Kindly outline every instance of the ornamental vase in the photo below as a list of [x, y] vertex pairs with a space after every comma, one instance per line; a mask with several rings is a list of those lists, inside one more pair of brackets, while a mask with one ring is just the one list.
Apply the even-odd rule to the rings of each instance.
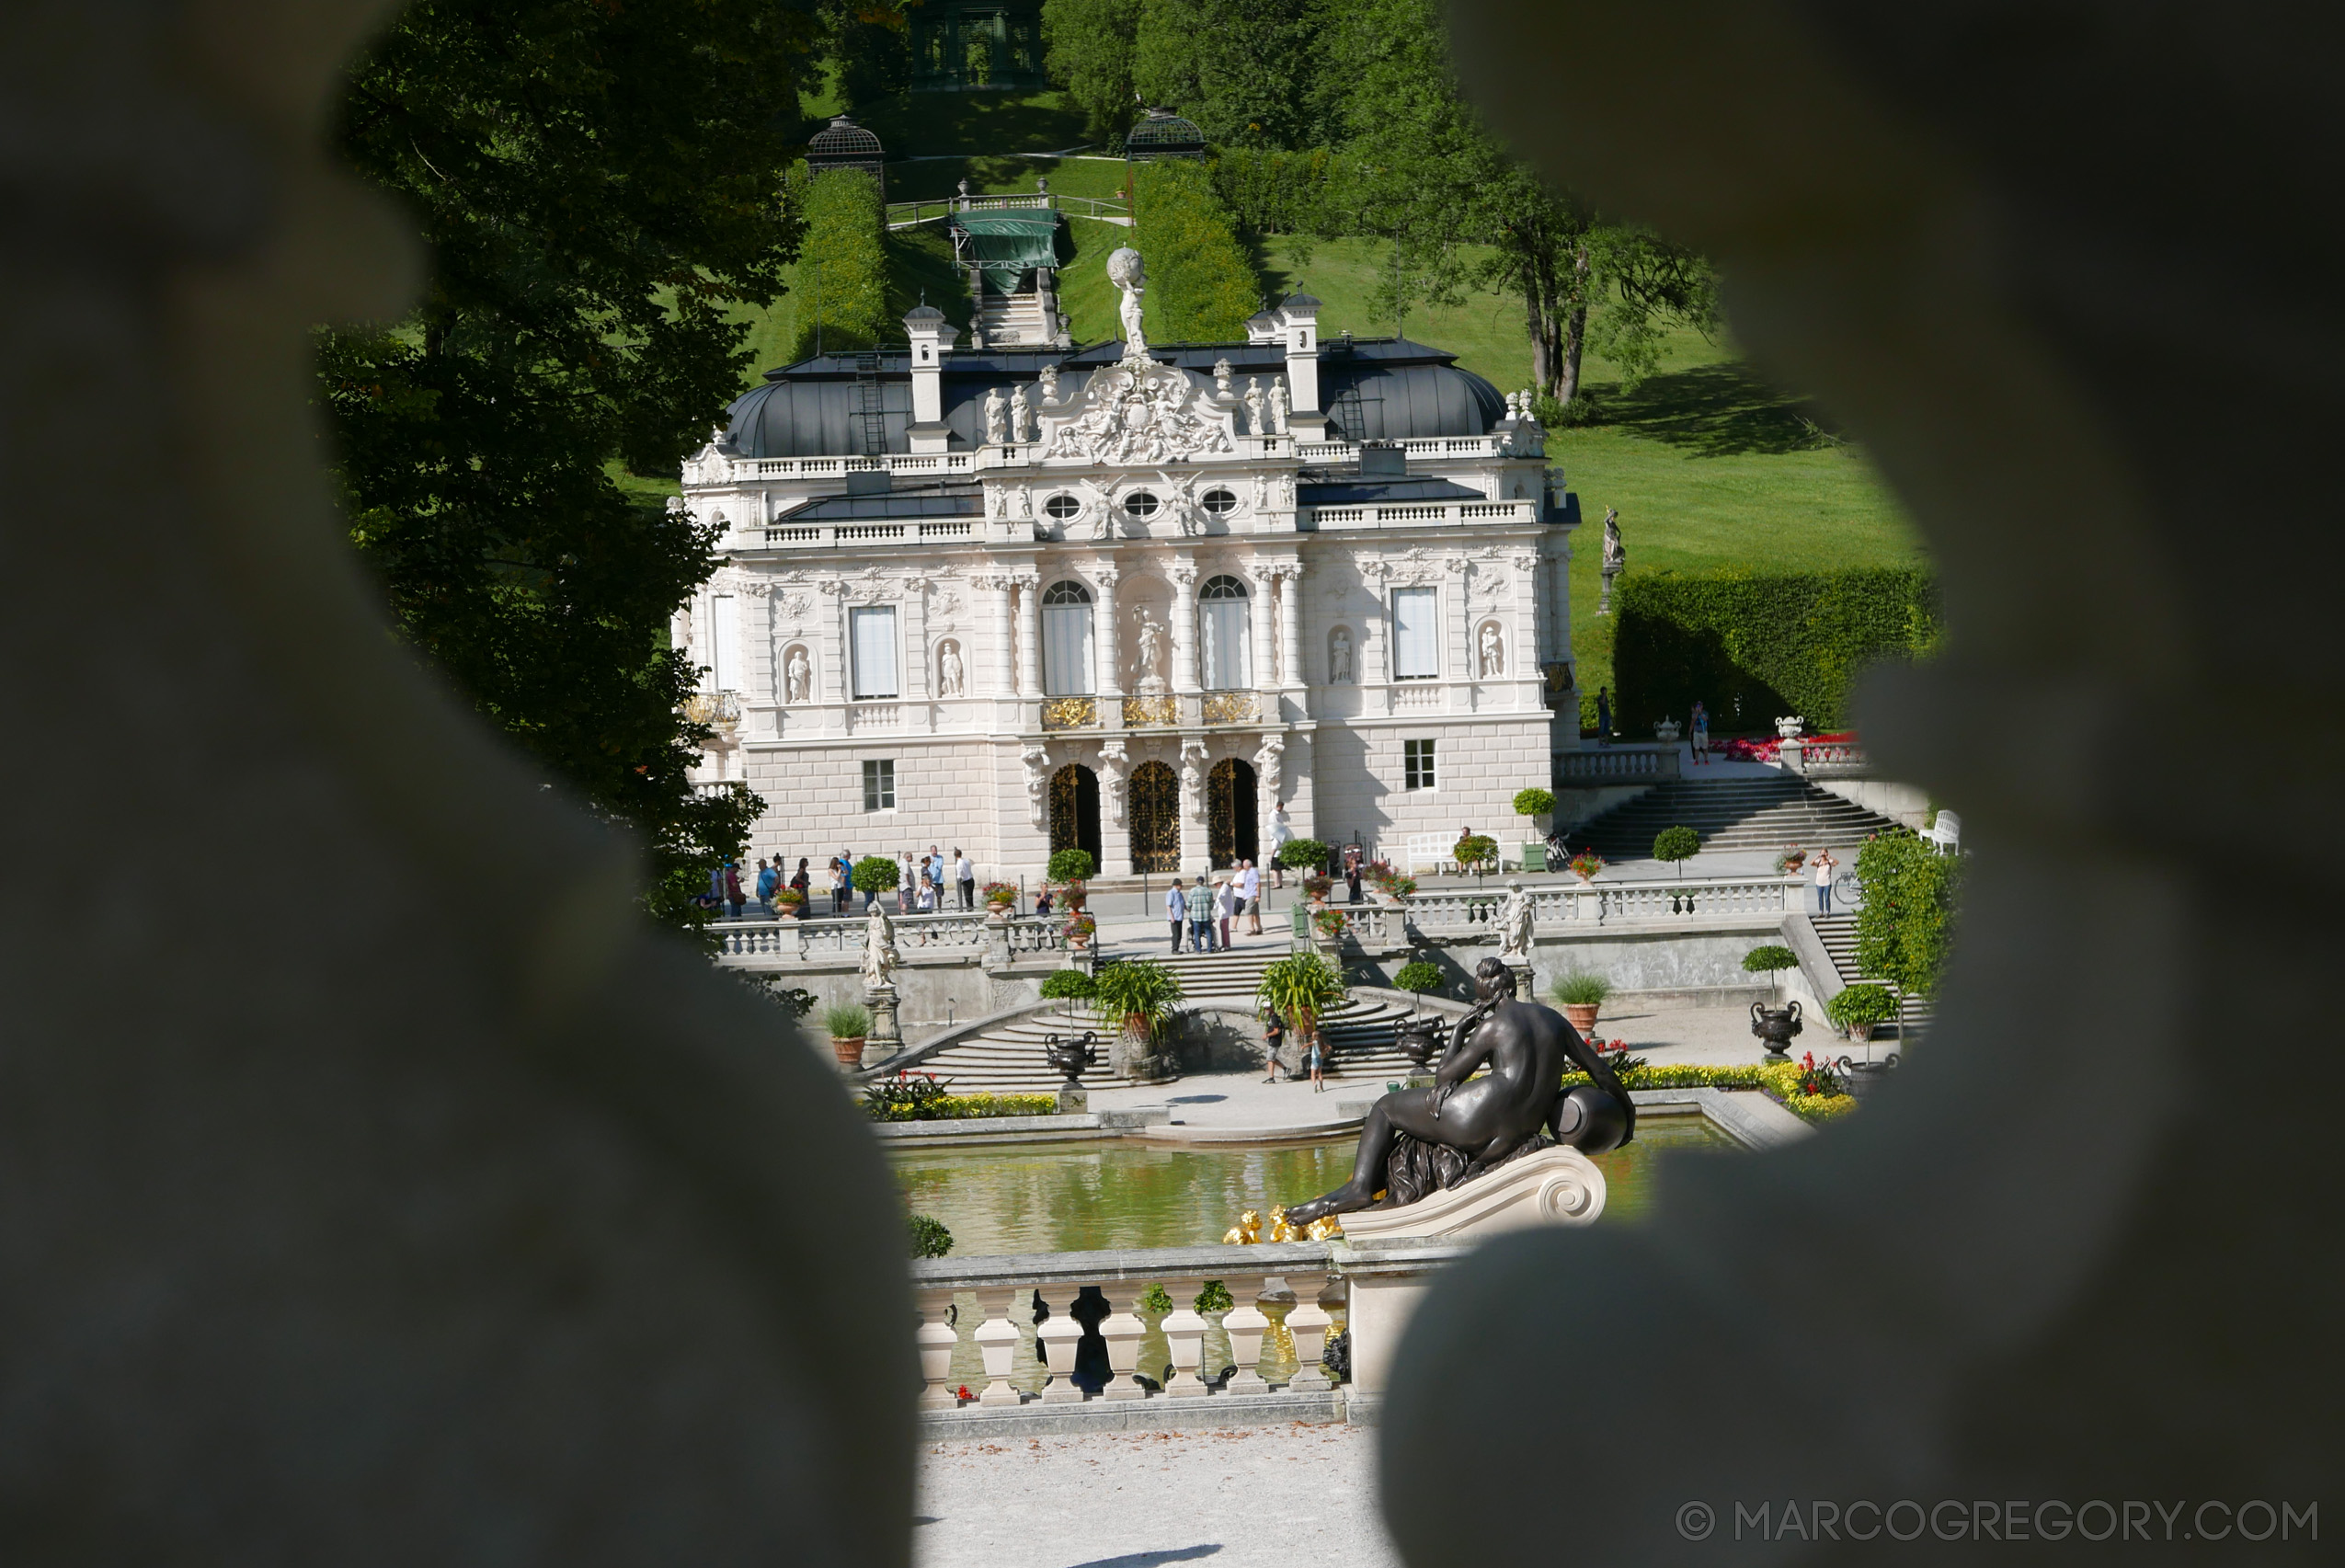
[[833, 1036], [831, 1041], [838, 1064], [843, 1069], [851, 1070], [859, 1069], [865, 1040], [864, 1036], [844, 1037]]
[[1596, 1036], [1596, 1028], [1601, 1004], [1564, 1003], [1561, 1009], [1573, 1029], [1584, 1039], [1592, 1041]]

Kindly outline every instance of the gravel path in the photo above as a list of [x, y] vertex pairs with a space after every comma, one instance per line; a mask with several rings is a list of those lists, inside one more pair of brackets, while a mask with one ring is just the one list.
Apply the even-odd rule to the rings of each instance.
[[1148, 1568], [1193, 1561], [1226, 1568], [1398, 1568], [1399, 1559], [1385, 1536], [1374, 1499], [1375, 1432], [1339, 1425], [1171, 1433], [945, 1442], [922, 1447], [914, 1541], [917, 1568]]

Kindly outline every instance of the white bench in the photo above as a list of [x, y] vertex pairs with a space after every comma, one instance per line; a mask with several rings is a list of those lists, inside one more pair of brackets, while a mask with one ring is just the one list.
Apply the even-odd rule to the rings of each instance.
[[1443, 844], [1440, 834], [1418, 834], [1407, 837], [1405, 852], [1405, 874], [1414, 876], [1420, 864], [1430, 864], [1437, 874], [1447, 863], [1452, 845]]
[[1920, 837], [1934, 842], [1940, 853], [1956, 853], [1960, 851], [1961, 825], [1959, 817], [1952, 811], [1941, 808], [1937, 813], [1933, 825], [1921, 830]]

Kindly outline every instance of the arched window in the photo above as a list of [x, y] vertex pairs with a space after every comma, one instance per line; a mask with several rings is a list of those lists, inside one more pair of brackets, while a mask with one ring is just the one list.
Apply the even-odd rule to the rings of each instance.
[[1071, 494], [1062, 492], [1052, 496], [1047, 502], [1044, 509], [1047, 516], [1058, 521], [1067, 521], [1078, 516], [1081, 510], [1081, 501]]
[[1226, 517], [1234, 511], [1238, 505], [1238, 498], [1234, 492], [1227, 488], [1215, 488], [1206, 492], [1200, 501], [1203, 509], [1216, 518]]
[[1161, 504], [1158, 498], [1150, 492], [1143, 490], [1134, 492], [1124, 498], [1123, 507], [1128, 516], [1136, 521], [1145, 521], [1154, 515], [1160, 509]]
[[1095, 690], [1092, 650], [1093, 614], [1091, 593], [1081, 582], [1063, 580], [1051, 585], [1043, 592], [1041, 614], [1045, 690], [1051, 696], [1092, 694]]
[[1239, 578], [1223, 574], [1208, 579], [1200, 589], [1198, 610], [1204, 686], [1207, 689], [1241, 689], [1251, 685], [1250, 611], [1246, 588]]

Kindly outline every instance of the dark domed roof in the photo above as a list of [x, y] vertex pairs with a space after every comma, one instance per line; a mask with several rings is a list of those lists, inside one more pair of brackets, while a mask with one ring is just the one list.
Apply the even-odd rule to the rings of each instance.
[[1206, 143], [1199, 126], [1169, 109], [1150, 108], [1142, 120], [1132, 128], [1126, 138], [1127, 158], [1131, 161], [1145, 161], [1164, 157], [1202, 158]]
[[946, 319], [944, 313], [923, 303], [908, 312], [904, 319], [907, 323], [941, 321]]
[[1307, 292], [1298, 292], [1288, 295], [1282, 303], [1282, 308], [1298, 306], [1308, 307], [1315, 310], [1322, 307], [1322, 302]]
[[858, 168], [871, 175], [875, 179], [885, 183], [885, 150], [879, 138], [872, 132], [855, 124], [848, 115], [832, 118], [828, 128], [815, 135], [808, 143], [806, 162], [810, 174], [845, 167]]

